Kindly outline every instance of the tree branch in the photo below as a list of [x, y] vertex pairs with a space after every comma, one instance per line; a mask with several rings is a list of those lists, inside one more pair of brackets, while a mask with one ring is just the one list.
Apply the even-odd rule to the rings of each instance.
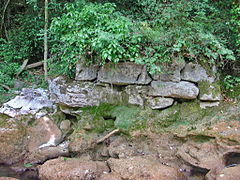
[[7, 0], [7, 1], [4, 7], [2, 15], [2, 19], [0, 29], [1, 31], [3, 28], [5, 16], [5, 13], [10, 2], [10, 0]]
[[116, 129], [112, 131], [102, 138], [101, 138], [95, 142], [98, 144], [99, 144], [103, 142], [114, 134], [120, 131], [119, 129]]
[[18, 77], [20, 75], [27, 65], [28, 61], [28, 59], [24, 60], [24, 61], [22, 65], [21, 64], [20, 70], [16, 73], [16, 77]]

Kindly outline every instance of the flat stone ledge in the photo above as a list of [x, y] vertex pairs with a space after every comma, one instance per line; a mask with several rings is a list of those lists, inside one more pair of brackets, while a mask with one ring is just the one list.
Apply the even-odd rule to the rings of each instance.
[[156, 81], [152, 81], [151, 86], [152, 87], [148, 93], [148, 95], [153, 96], [170, 97], [174, 98], [189, 99], [196, 99], [199, 93], [199, 90], [195, 84], [188, 82], [184, 81], [178, 82], [180, 83], [170, 82]]

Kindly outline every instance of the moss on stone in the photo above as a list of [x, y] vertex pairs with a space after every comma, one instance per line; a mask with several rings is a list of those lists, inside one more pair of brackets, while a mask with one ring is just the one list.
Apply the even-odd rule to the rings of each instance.
[[214, 81], [216, 82], [211, 83], [208, 81], [200, 81], [198, 84], [198, 85], [200, 92], [200, 97], [205, 94], [211, 94], [212, 92], [213, 98], [215, 98], [221, 94], [221, 90], [220, 86], [219, 81]]
[[4, 127], [7, 123], [7, 121], [6, 121], [9, 117], [3, 114], [0, 114], [0, 127]]
[[136, 125], [141, 126], [141, 124], [142, 123], [138, 124], [141, 118], [139, 119], [140, 108], [135, 106], [117, 106], [119, 107], [115, 107], [111, 112], [112, 116], [116, 117], [114, 124], [115, 127], [121, 129], [122, 131], [126, 131], [131, 129], [136, 128]]
[[204, 143], [210, 141], [212, 139], [214, 139], [214, 137], [211, 137], [203, 135], [195, 135], [197, 136], [193, 136], [192, 139], [194, 142], [199, 143]]

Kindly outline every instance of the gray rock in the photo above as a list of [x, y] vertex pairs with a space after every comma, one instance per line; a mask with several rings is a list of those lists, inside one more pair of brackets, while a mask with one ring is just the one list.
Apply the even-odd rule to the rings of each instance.
[[20, 94], [13, 99], [8, 102], [3, 104], [3, 105], [0, 109], [0, 113], [3, 113], [11, 117], [15, 117], [19, 115], [33, 114], [33, 115], [43, 108], [53, 108], [53, 103], [50, 99], [49, 101], [48, 92], [49, 91], [39, 88], [40, 89], [23, 88]]
[[[208, 68], [211, 70], [208, 70], [204, 69], [201, 65], [197, 64], [190, 63], [186, 65], [181, 74], [182, 81], [183, 80], [194, 82], [205, 81], [209, 81], [211, 83], [215, 81], [216, 77], [215, 78], [216, 71], [216, 67]], [[210, 71], [212, 72], [209, 72]]]
[[119, 63], [117, 64], [109, 63], [103, 66], [100, 70], [98, 74], [98, 80], [102, 82], [119, 85], [139, 84], [148, 84], [151, 82], [151, 78], [148, 75], [146, 71], [146, 67], [142, 65], [127, 62], [125, 63]]
[[75, 80], [80, 80], [84, 81], [86, 80], [90, 80], [90, 81], [95, 79], [97, 78], [97, 74], [99, 69], [99, 66], [97, 65], [91, 65], [87, 66], [80, 62], [79, 61], [76, 65], [76, 71]]
[[183, 68], [184, 68], [185, 64], [185, 62], [184, 61], [178, 62], [174, 61], [174, 62], [170, 64], [172, 65], [166, 64], [168, 65], [164, 66], [162, 64], [161, 69], [162, 72], [155, 74], [152, 76], [153, 79], [159, 81], [167, 81], [180, 82], [181, 80], [181, 75], [180, 73]]
[[135, 105], [144, 106], [144, 101], [147, 91], [148, 93], [148, 88], [149, 87], [145, 86], [130, 85], [126, 87], [125, 91], [128, 95], [128, 103], [131, 104]]
[[200, 106], [202, 109], [206, 109], [207, 108], [219, 106], [220, 103], [218, 102], [200, 102]]
[[213, 83], [209, 83], [208, 81], [200, 81], [198, 84], [200, 92], [199, 99], [203, 101], [220, 101], [221, 99], [221, 91], [220, 86], [217, 81]]
[[174, 99], [170, 98], [156, 97], [152, 97], [147, 100], [147, 104], [153, 109], [161, 109], [166, 108], [172, 105], [174, 101]]
[[68, 131], [70, 129], [71, 125], [71, 121], [69, 120], [65, 120], [61, 122], [60, 125], [60, 129], [64, 131]]
[[124, 100], [123, 96], [124, 96], [122, 92], [119, 92], [110, 87], [111, 86], [107, 84], [103, 85], [99, 84], [95, 84], [91, 82], [77, 82], [75, 81], [71, 82], [67, 82], [66, 78], [60, 77], [58, 77], [54, 79], [49, 81], [49, 92], [52, 100], [56, 102], [57, 103], [63, 104], [72, 107], [98, 106], [101, 103], [118, 104], [121, 104]]
[[151, 84], [151, 88], [148, 94], [151, 96], [158, 96], [169, 97], [185, 99], [193, 99], [197, 98], [198, 94], [199, 94], [199, 90], [193, 83], [182, 81], [178, 83], [172, 82], [154, 81]]

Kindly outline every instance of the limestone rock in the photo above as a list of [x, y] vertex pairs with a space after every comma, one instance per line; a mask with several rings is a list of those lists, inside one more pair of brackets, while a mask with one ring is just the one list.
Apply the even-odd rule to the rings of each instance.
[[75, 81], [68, 83], [66, 79], [62, 77], [58, 77], [48, 82], [50, 83], [49, 84], [49, 91], [51, 99], [57, 103], [66, 105], [72, 107], [76, 107], [95, 106], [99, 105], [101, 103], [107, 103], [112, 104], [121, 103], [124, 101], [122, 93], [123, 92], [119, 92], [114, 89], [109, 85], [108, 84], [102, 85], [95, 84], [91, 82], [77, 82]]
[[63, 120], [60, 124], [60, 129], [64, 131], [68, 131], [70, 129], [71, 125], [71, 121], [69, 120]]
[[145, 86], [130, 85], [126, 87], [125, 91], [128, 95], [129, 96], [128, 99], [128, 103], [131, 104], [135, 105], [144, 106], [144, 101], [147, 91], [148, 93], [148, 88], [149, 87]]
[[152, 87], [149, 92], [149, 95], [152, 96], [158, 96], [169, 97], [185, 99], [196, 99], [199, 93], [199, 89], [192, 83], [183, 81], [177, 83], [173, 82], [154, 81], [152, 81], [151, 86]]
[[218, 151], [217, 144], [216, 144], [212, 141], [207, 142], [203, 143], [197, 143], [189, 141], [187, 143], [183, 144], [184, 145], [180, 147], [177, 153], [177, 155], [183, 159], [186, 162], [190, 164], [195, 167], [197, 167], [203, 170], [210, 170], [214, 169], [218, 167], [224, 167], [224, 159]]
[[198, 83], [199, 91], [200, 89], [199, 99], [203, 101], [220, 101], [221, 99], [221, 91], [220, 86], [217, 82], [211, 83], [210, 83], [207, 81], [201, 81]]
[[177, 180], [175, 179], [182, 180], [186, 180], [186, 178], [176, 169], [171, 167], [165, 166], [158, 162], [155, 158], [137, 157], [129, 157], [131, 158], [123, 159], [115, 159], [111, 158], [107, 161], [112, 173], [120, 174], [119, 175], [122, 179], [137, 180], [135, 179], [142, 180], [146, 180], [144, 179], [153, 180]]
[[59, 158], [57, 159], [49, 160], [39, 167], [39, 176], [41, 180], [57, 180], [61, 179], [68, 180], [81, 180], [79, 179], [86, 180], [91, 180], [89, 179], [95, 180], [100, 179], [100, 176], [104, 173], [105, 173], [109, 172], [109, 168], [107, 167], [106, 163], [102, 162], [86, 161], [80, 159], [72, 158], [68, 158], [64, 160], [64, 158]]
[[46, 90], [39, 88], [40, 89], [23, 88], [20, 94], [13, 99], [6, 103], [4, 103], [3, 107], [0, 108], [0, 113], [3, 113], [11, 117], [15, 117], [20, 115], [33, 114], [33, 115], [37, 113], [40, 109], [45, 108], [52, 108], [53, 106], [53, 102], [49, 100], [47, 90]]
[[75, 137], [69, 144], [69, 151], [76, 154], [83, 154], [88, 152], [89, 151], [94, 149], [96, 145], [97, 137], [97, 135], [95, 134], [85, 135], [87, 134], [83, 134], [79, 137]]
[[0, 116], [0, 164], [7, 164], [11, 165], [12, 164], [20, 161], [23, 157], [26, 152], [25, 150], [26, 144], [26, 137], [27, 139], [26, 132], [26, 128], [20, 123], [19, 123], [17, 119], [7, 119], [3, 120]]
[[219, 106], [220, 103], [218, 102], [200, 102], [200, 106], [202, 109], [206, 109], [207, 108]]
[[122, 180], [121, 177], [120, 178], [117, 174], [113, 173], [106, 173], [108, 174], [103, 174], [100, 178], [99, 180]]
[[166, 66], [161, 66], [161, 71], [163, 72], [155, 74], [151, 77], [155, 80], [158, 81], [167, 81], [180, 82], [181, 80], [181, 75], [180, 73], [181, 71], [184, 67], [185, 66], [185, 62], [183, 61], [180, 62], [174, 61], [170, 64], [172, 65], [167, 64]]
[[163, 109], [168, 107], [172, 105], [174, 101], [175, 100], [171, 98], [155, 97], [151, 97], [153, 98], [148, 98], [147, 100], [147, 104], [153, 109]]
[[51, 146], [55, 146], [61, 142], [62, 140], [62, 134], [58, 127], [57, 126], [49, 117], [45, 116], [44, 117], [37, 120], [36, 124], [28, 129], [29, 142], [28, 143], [28, 151], [31, 152], [37, 150], [37, 149]]
[[75, 80], [87, 81], [91, 80], [89, 81], [93, 80], [97, 78], [97, 74], [99, 69], [99, 66], [97, 65], [91, 65], [87, 66], [80, 62], [79, 61], [76, 65], [76, 71]]
[[193, 82], [206, 81], [210, 82], [210, 83], [214, 82], [216, 77], [215, 78], [216, 69], [215, 67], [211, 68], [209, 68], [211, 72], [211, 74], [212, 75], [208, 75], [209, 71], [208, 73], [202, 66], [198, 64], [188, 63], [183, 70], [181, 74], [181, 79], [184, 80]]
[[111, 104], [122, 103], [124, 100], [122, 93], [117, 91], [106, 84], [104, 85], [98, 85], [91, 82], [78, 82], [74, 81], [68, 83], [66, 79], [62, 77], [58, 77], [54, 79], [49, 81], [49, 90], [51, 98], [51, 99], [57, 103], [63, 104], [72, 107], [76, 107], [95, 106], [99, 105], [101, 103], [107, 103]]
[[235, 180], [240, 179], [240, 167], [239, 165], [234, 167], [225, 168], [216, 176], [216, 180]]
[[103, 66], [100, 70], [98, 74], [98, 79], [99, 81], [111, 84], [121, 85], [138, 84], [148, 84], [151, 82], [151, 78], [148, 75], [146, 71], [146, 67], [142, 65], [132, 63], [126, 62], [128, 63], [121, 63], [115, 64], [109, 63]]
[[30, 163], [31, 164], [37, 164], [45, 162], [47, 160], [57, 158], [61, 156], [67, 156], [68, 158], [69, 154], [68, 147], [68, 143], [65, 142], [55, 147], [48, 147], [40, 149], [37, 149], [33, 151], [28, 153], [24, 160], [24, 164]]

